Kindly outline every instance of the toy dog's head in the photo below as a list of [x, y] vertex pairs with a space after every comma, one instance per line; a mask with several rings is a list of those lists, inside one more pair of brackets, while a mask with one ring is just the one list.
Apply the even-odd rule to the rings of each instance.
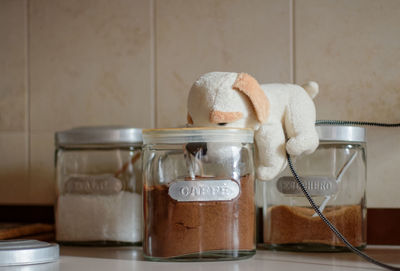
[[198, 126], [220, 126], [237, 127], [241, 128], [246, 127], [256, 129], [259, 125], [267, 120], [269, 113], [269, 103], [268, 99], [258, 83], [254, 78], [244, 73], [212, 72], [203, 75], [194, 83], [189, 94], [188, 103], [188, 124], [194, 123]]

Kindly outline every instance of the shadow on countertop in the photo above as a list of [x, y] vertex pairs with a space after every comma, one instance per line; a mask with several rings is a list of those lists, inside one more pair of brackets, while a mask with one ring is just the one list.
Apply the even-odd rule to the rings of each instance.
[[60, 256], [88, 257], [92, 258], [115, 259], [128, 260], [144, 261], [143, 253], [141, 247], [137, 246], [126, 246], [112, 247], [108, 246], [104, 247], [94, 247], [86, 246], [88, 247], [68, 246], [64, 246], [60, 245]]

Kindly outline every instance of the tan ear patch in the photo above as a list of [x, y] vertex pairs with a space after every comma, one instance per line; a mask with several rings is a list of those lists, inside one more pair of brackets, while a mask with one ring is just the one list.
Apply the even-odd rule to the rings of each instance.
[[269, 113], [270, 107], [270, 103], [268, 99], [255, 78], [254, 78], [248, 74], [244, 73], [240, 73], [237, 78], [233, 85], [233, 88], [238, 90], [244, 93], [249, 99], [252, 104], [256, 114], [258, 120], [262, 123], [267, 120]]
[[188, 112], [187, 117], [187, 123], [193, 125], [193, 120], [190, 114]]
[[210, 122], [213, 123], [230, 123], [240, 119], [244, 116], [243, 115], [241, 112], [229, 112], [215, 111], [211, 111], [210, 114]]

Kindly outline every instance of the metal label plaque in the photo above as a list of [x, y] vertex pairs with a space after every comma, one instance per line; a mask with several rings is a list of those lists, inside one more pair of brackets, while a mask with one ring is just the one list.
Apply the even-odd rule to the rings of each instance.
[[[321, 196], [334, 195], [338, 190], [338, 185], [333, 177], [323, 176], [300, 176], [301, 179], [306, 189], [311, 196]], [[281, 193], [296, 196], [302, 196], [304, 195], [299, 185], [296, 181], [294, 177], [288, 176], [283, 177], [279, 178], [276, 184], [277, 188]]]
[[230, 180], [204, 180], [186, 181], [182, 180], [180, 181], [176, 181], [171, 184], [169, 188], [169, 196], [174, 199], [180, 202], [207, 201], [226, 201], [231, 200], [237, 197], [240, 192], [240, 188], [238, 183], [234, 181]]
[[64, 190], [66, 193], [79, 194], [95, 194], [106, 195], [115, 194], [121, 191], [123, 187], [122, 182], [117, 178], [110, 174], [104, 174], [102, 175], [80, 175], [70, 176], [65, 183]]

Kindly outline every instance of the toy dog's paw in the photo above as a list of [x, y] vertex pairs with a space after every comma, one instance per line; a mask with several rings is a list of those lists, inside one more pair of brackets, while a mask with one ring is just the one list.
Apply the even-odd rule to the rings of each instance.
[[259, 166], [257, 169], [257, 179], [264, 181], [268, 181], [273, 179], [274, 178], [280, 173], [281, 169], [280, 167], [276, 167], [270, 166], [272, 167]]
[[299, 135], [295, 137], [289, 139], [289, 140], [286, 144], [286, 149], [289, 154], [296, 156], [303, 154], [309, 154], [315, 151], [319, 144], [319, 139], [317, 134], [311, 134], [313, 135], [307, 134], [309, 135]]

